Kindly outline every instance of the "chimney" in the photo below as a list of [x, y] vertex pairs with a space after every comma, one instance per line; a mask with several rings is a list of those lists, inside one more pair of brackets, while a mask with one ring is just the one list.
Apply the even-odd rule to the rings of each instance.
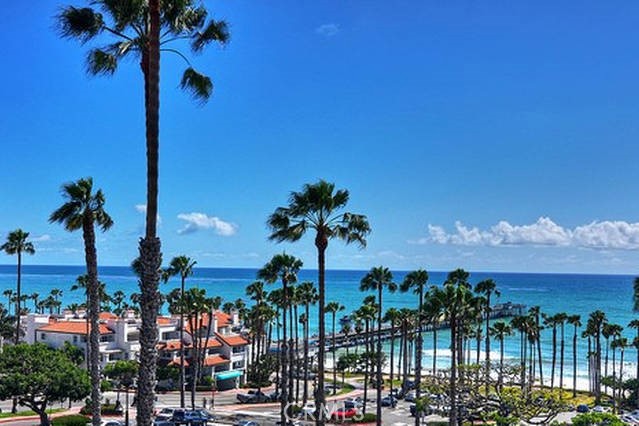
[[212, 321], [212, 327], [210, 331], [214, 333], [217, 333], [218, 331], [218, 318], [217, 314], [213, 314]]
[[232, 325], [235, 326], [239, 325], [239, 311], [234, 309], [231, 313], [232, 319]]

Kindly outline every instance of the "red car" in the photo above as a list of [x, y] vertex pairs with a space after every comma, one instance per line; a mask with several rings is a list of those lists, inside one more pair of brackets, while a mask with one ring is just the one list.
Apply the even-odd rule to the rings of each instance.
[[342, 420], [351, 418], [356, 416], [357, 414], [357, 410], [353, 408], [339, 408], [339, 409], [334, 412], [333, 412], [331, 416], [333, 420]]

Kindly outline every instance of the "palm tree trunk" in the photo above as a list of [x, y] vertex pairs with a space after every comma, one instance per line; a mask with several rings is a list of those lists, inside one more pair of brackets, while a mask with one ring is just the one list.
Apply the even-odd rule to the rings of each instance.
[[365, 343], [364, 362], [364, 382], [363, 405], [363, 409], [362, 409], [364, 416], [366, 413], [368, 388], [369, 370], [369, 321], [367, 318], [365, 321]]
[[297, 303], [294, 307], [295, 316], [294, 314], [295, 334], [295, 364], [296, 378], [295, 399], [296, 404], [299, 402], [300, 384], [300, 374], [299, 361], [298, 363], [299, 357], [299, 324]]
[[336, 385], [337, 381], [336, 376], [337, 371], [336, 354], [336, 341], [335, 337], [336, 331], [336, 310], [332, 314], [332, 356], [333, 364], [332, 368], [333, 372], [333, 395], [337, 394], [336, 393]]
[[437, 357], [437, 330], [438, 324], [435, 322], [433, 325], [433, 370], [432, 375], [436, 375], [437, 371], [437, 367], [436, 363]]
[[457, 408], [456, 404], [457, 368], [456, 350], [457, 340], [457, 327], [455, 313], [453, 312], [450, 319], [451, 347], [451, 365], [450, 388], [450, 405], [449, 426], [457, 426]]
[[324, 414], [323, 414], [326, 403], [324, 388], [325, 342], [325, 253], [328, 243], [326, 236], [318, 232], [316, 236], [315, 243], [318, 250], [318, 308], [319, 336], [318, 359], [318, 368], [317, 387], [316, 404], [317, 408], [316, 423], [317, 426], [323, 426], [325, 423]]
[[613, 413], [616, 413], [616, 397], [615, 399], [616, 385], [617, 382], [616, 377], [616, 348], [613, 348], [612, 355], [612, 379], [613, 377], [612, 384], [613, 382], [612, 389], [613, 409]]
[[486, 305], [486, 309], [485, 346], [486, 367], [485, 380], [486, 380], [485, 387], [485, 392], [487, 396], [489, 392], [490, 373], [491, 371], [490, 360], [490, 330], [489, 326], [490, 322], [491, 304], [490, 305], [491, 297], [491, 293], [489, 290], [487, 293]]
[[[537, 348], [537, 354], [539, 369], [540, 384], [543, 388], [544, 385], [543, 374], [543, 362], [541, 346], [541, 333], [539, 325], [539, 313], [537, 313], [536, 318], [537, 339], [536, 338]], [[533, 377], [533, 383], [534, 381], [534, 375]]]
[[377, 315], [377, 339], [376, 358], [377, 380], [377, 405], [376, 422], [377, 426], [381, 426], [382, 416], [382, 405], [381, 407], [383, 378], [382, 371], [382, 348], [381, 337], [382, 317], [383, 305], [382, 303], [383, 287], [379, 282], [378, 294], [379, 300], [378, 298], [379, 303]]
[[17, 289], [16, 312], [16, 329], [15, 344], [18, 345], [20, 338], [20, 331], [21, 309], [20, 305], [21, 299], [21, 259], [22, 259], [20, 249], [17, 252]]
[[97, 255], [95, 245], [95, 236], [92, 212], [87, 212], [83, 218], [83, 236], [85, 248], [85, 258], [87, 270], [87, 291], [89, 298], [90, 326], [90, 338], [91, 356], [89, 362], [89, 368], [92, 388], [91, 391], [91, 400], [92, 422], [93, 426], [100, 426], [101, 422], [101, 411], [99, 349], [100, 338], [99, 327], [99, 308], [100, 304], [99, 295], [99, 288], [97, 264]]
[[[607, 377], [608, 375], [609, 352], [609, 340], [610, 339], [606, 338], [605, 353], [604, 368], [604, 372], [603, 377]], [[604, 392], [607, 393], [608, 389], [607, 390], [608, 386], [604, 386]]]
[[573, 343], [573, 398], [576, 398], [576, 392], [577, 370], [577, 327], [575, 324], [574, 328]]
[[501, 336], [500, 341], [500, 366], [499, 377], [498, 382], [500, 392], [501, 391], [503, 387], [503, 372], [504, 352], [504, 336]]
[[289, 344], [287, 348], [288, 362], [289, 378], [288, 385], [289, 387], [288, 392], [288, 396], [289, 402], [293, 402], [294, 392], [294, 355], [295, 357], [294, 348], [294, 344], [293, 340], [294, 336], [294, 324], [293, 311], [294, 311], [292, 302], [290, 302], [291, 306], [288, 307], [289, 311]]
[[141, 239], [139, 246], [142, 269], [140, 310], [142, 323], [140, 330], [140, 365], [137, 392], [137, 426], [151, 426], [154, 405], [157, 358], [157, 323], [159, 270], [161, 265], [161, 244], [156, 235], [158, 204], [159, 129], [159, 80], [160, 58], [160, 0], [149, 0], [148, 7], [149, 24], [148, 41], [148, 49], [142, 51], [142, 68], [144, 76], [145, 92], [147, 171], [147, 202], [145, 238]]
[[619, 372], [619, 384], [618, 397], [620, 404], [623, 400], [623, 389], [624, 391], [623, 384], [623, 371], [624, 353], [625, 351], [623, 347], [621, 349], [620, 363]]
[[552, 354], [551, 375], [551, 389], [555, 388], [554, 387], [555, 368], [556, 364], [556, 358], [557, 334], [556, 325], [553, 324], [552, 337]]
[[[562, 321], [561, 325], [561, 329], [560, 333], [561, 337], [560, 348], [560, 371], [559, 384], [559, 388], [563, 390], [563, 383], [564, 361], [565, 340], [564, 331], [564, 324]], [[563, 392], [560, 394], [563, 395]]]
[[283, 335], [280, 355], [281, 363], [281, 389], [280, 414], [282, 425], [285, 425], [287, 420], [287, 415], [286, 410], [288, 402], [288, 361], [287, 322], [288, 296], [288, 288], [286, 279], [282, 279], [283, 289], [282, 327]]
[[308, 400], [308, 372], [309, 368], [308, 364], [309, 344], [308, 346], [309, 332], [309, 305], [308, 301], [305, 305], [305, 319], [303, 331], [304, 331], [304, 361], [303, 359], [304, 367], [304, 376], [303, 399], [303, 405], [305, 405]]
[[393, 395], [393, 389], [394, 369], [394, 365], [395, 361], [394, 354], [395, 332], [395, 325], [394, 321], [392, 322], [391, 323], [391, 330], [390, 353], [390, 394]]
[[180, 407], [183, 408], [185, 407], [185, 375], [184, 342], [184, 303], [185, 283], [185, 279], [183, 275], [181, 280], [180, 307], [180, 373], [179, 381], [180, 391]]
[[[415, 364], [416, 368], [415, 375], [416, 398], [419, 399], [421, 396], [421, 379], [423, 343], [423, 320], [422, 322], [423, 314], [423, 286], [419, 285], [417, 324], [417, 333], [418, 331], [417, 339]], [[415, 417], [415, 426], [419, 426], [421, 421], [421, 416], [417, 415]], [[380, 305], [381, 303], [381, 291], [380, 293]]]

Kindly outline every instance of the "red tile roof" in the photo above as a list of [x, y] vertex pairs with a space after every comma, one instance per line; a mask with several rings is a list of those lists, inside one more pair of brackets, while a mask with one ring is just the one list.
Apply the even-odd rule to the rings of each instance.
[[[180, 365], [180, 359], [178, 358], [179, 359], [175, 359], [169, 362], [168, 365], [174, 365], [179, 367]], [[184, 362], [184, 366], [187, 367], [189, 366], [189, 364], [188, 360], [185, 359]]]
[[[218, 327], [226, 327], [232, 325], [232, 319], [231, 315], [229, 315], [221, 311], [216, 311], [214, 315], [218, 321]], [[201, 316], [201, 323], [202, 327], [209, 327], [209, 315], [206, 313]], [[191, 332], [191, 322], [185, 319], [185, 330]], [[197, 326], [200, 323], [200, 319], [197, 320]], [[195, 325], [196, 321], [194, 318], [193, 322]]]
[[[39, 328], [38, 331], [47, 332], [70, 334], [75, 334], [86, 335], [88, 332], [88, 327], [86, 321], [59, 321], [61, 322], [52, 323]], [[99, 331], [101, 335], [109, 334], [113, 334], [113, 332], [103, 324], [99, 324]]]
[[248, 341], [243, 338], [242, 336], [238, 335], [224, 335], [217, 333], [216, 334], [216, 335], [221, 341], [230, 346], [243, 346], [248, 344]]
[[112, 313], [108, 312], [101, 312], [99, 315], [99, 319], [104, 321], [109, 320], [117, 319], [118, 317], [118, 316]]
[[172, 320], [172, 318], [168, 317], [157, 316], [157, 324], [160, 325], [167, 325], [171, 324]]
[[225, 364], [230, 362], [229, 360], [220, 355], [216, 354], [217, 355], [207, 356], [204, 360], [204, 366], [208, 367], [213, 366]]
[[[172, 351], [181, 349], [181, 344], [179, 340], [173, 340], [172, 341], [160, 342], [157, 346], [158, 350]], [[222, 345], [216, 337], [212, 336], [209, 340], [206, 348], [210, 348], [221, 347]], [[201, 342], [202, 348], [206, 342], [206, 339], [201, 339]], [[186, 344], [185, 347], [187, 349], [191, 347], [191, 344]]]

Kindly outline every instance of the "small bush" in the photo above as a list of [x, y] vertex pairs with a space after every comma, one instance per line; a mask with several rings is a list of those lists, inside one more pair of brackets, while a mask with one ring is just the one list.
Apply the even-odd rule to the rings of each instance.
[[449, 424], [448, 422], [442, 421], [435, 421], [431, 422], [429, 422], [428, 421], [427, 426], [448, 426]]
[[[103, 404], [101, 408], [101, 413], [104, 415], [122, 415], [122, 409], [121, 405], [116, 409], [116, 404]], [[92, 414], [90, 406], [86, 405], [80, 410], [80, 414], [85, 415], [90, 415]]]
[[54, 426], [84, 426], [88, 423], [88, 418], [84, 416], [80, 415], [70, 415], [66, 416], [63, 416], [53, 419], [52, 424]]
[[376, 414], [372, 413], [366, 413], [365, 415], [357, 417], [353, 419], [353, 423], [375, 423], [376, 421]]

